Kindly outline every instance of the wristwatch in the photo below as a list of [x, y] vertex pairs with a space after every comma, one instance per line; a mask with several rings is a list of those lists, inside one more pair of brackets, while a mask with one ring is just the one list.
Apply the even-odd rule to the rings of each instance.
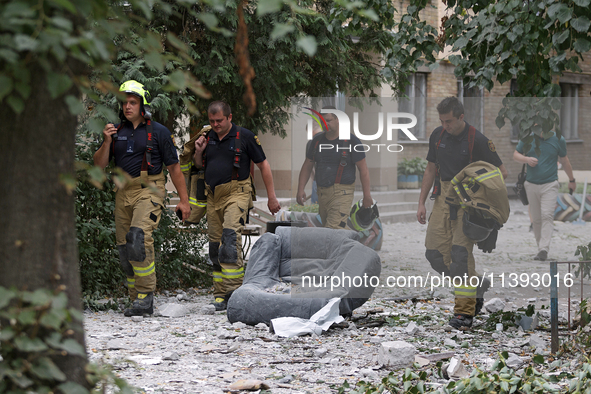
[[569, 180], [569, 182], [575, 182], [575, 181], [574, 177], [573, 179]]

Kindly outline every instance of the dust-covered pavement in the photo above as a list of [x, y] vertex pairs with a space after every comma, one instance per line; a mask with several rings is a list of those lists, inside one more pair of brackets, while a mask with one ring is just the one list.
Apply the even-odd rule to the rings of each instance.
[[[548, 354], [550, 340], [548, 331], [525, 332], [512, 328], [508, 331], [483, 331], [488, 315], [479, 315], [471, 331], [461, 332], [445, 328], [453, 307], [452, 289], [408, 286], [386, 286], [386, 277], [426, 276], [435, 274], [424, 257], [424, 239], [426, 227], [415, 222], [384, 225], [384, 244], [380, 253], [383, 265], [381, 283], [371, 300], [355, 311], [352, 320], [317, 337], [308, 336], [285, 339], [270, 333], [267, 326], [250, 327], [240, 323], [230, 325], [224, 313], [206, 314], [206, 306], [213, 298], [206, 290], [184, 289], [156, 296], [156, 305], [161, 310], [169, 303], [180, 308], [180, 317], [169, 317], [127, 318], [117, 312], [85, 313], [86, 344], [91, 361], [103, 361], [113, 364], [117, 373], [145, 392], [180, 393], [227, 393], [231, 385], [242, 379], [256, 379], [269, 386], [271, 393], [336, 393], [343, 382], [377, 381], [389, 373], [390, 369], [381, 365], [378, 355], [383, 342], [403, 340], [415, 346], [418, 355], [453, 352], [469, 372], [476, 367], [484, 369], [490, 366], [500, 350], [511, 352], [515, 367], [530, 361], [534, 353]], [[541, 282], [539, 286], [509, 287], [508, 277], [513, 273], [529, 279], [535, 273], [542, 275], [549, 272], [549, 263], [532, 261], [536, 252], [534, 236], [529, 231], [529, 221], [526, 208], [512, 200], [512, 212], [508, 223], [500, 230], [496, 250], [489, 254], [475, 251], [477, 269], [486, 275], [493, 273], [493, 288], [484, 296], [488, 300], [499, 296], [506, 310], [514, 310], [525, 304], [534, 303], [541, 312], [540, 324], [548, 326], [547, 311], [541, 308], [549, 303], [549, 289]], [[573, 260], [576, 247], [591, 241], [591, 223], [583, 226], [556, 222], [549, 257], [554, 260]], [[562, 318], [566, 315], [566, 298], [559, 301]], [[432, 381], [436, 385], [448, 382], [442, 378]], [[573, 297], [572, 307], [576, 307], [578, 292]], [[505, 288], [496, 280], [505, 277]], [[560, 272], [566, 273], [566, 267], [561, 267]]]

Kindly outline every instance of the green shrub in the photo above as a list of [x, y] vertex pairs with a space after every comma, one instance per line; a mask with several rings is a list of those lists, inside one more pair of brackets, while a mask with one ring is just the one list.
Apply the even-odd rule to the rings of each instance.
[[416, 157], [412, 159], [404, 159], [398, 162], [398, 175], [423, 175], [425, 170], [427, 166], [427, 161], [419, 157]]
[[133, 388], [112, 372], [112, 367], [108, 365], [86, 364], [87, 385], [91, 390], [71, 380], [72, 376], [68, 376], [69, 371], [60, 369], [59, 357], [78, 357], [82, 363], [86, 361], [86, 353], [84, 347], [74, 339], [75, 330], [81, 330], [83, 317], [78, 310], [67, 307], [68, 301], [66, 294], [62, 292], [53, 293], [47, 289], [41, 289], [31, 292], [5, 288], [0, 286], [0, 315], [8, 324], [4, 324], [0, 332], [0, 393], [81, 393], [96, 394], [107, 391], [124, 394], [135, 392]]

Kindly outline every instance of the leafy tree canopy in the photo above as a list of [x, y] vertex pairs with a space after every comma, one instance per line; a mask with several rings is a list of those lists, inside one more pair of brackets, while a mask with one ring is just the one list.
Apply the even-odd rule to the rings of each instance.
[[[591, 39], [589, 35], [591, 24], [591, 0], [498, 0], [493, 1], [459, 0], [446, 0], [449, 17], [444, 17], [442, 31], [437, 40], [441, 47], [450, 45], [455, 53], [449, 57], [450, 62], [456, 66], [455, 73], [468, 87], [477, 86], [492, 90], [495, 80], [502, 83], [516, 79], [517, 90], [512, 93], [514, 97], [529, 97], [529, 100], [519, 100], [519, 106], [513, 105], [517, 102], [508, 97], [497, 119], [497, 126], [502, 127], [507, 119], [520, 125], [520, 139], [527, 143], [533, 142], [533, 134], [541, 136], [553, 129], [558, 129], [558, 118], [555, 111], [561, 107], [558, 99], [561, 93], [557, 78], [565, 72], [581, 72], [579, 62], [591, 48]], [[414, 4], [420, 9], [427, 5], [421, 0]]]

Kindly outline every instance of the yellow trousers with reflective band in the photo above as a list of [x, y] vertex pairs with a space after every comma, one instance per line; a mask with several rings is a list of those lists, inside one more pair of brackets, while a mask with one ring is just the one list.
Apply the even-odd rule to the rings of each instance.
[[[475, 243], [464, 235], [462, 227], [464, 210], [460, 208], [458, 199], [446, 199], [451, 186], [451, 182], [442, 182], [442, 192], [436, 199], [429, 219], [425, 243], [427, 251], [426, 256], [433, 268], [441, 274], [444, 274], [452, 279], [457, 278], [453, 281], [455, 297], [454, 313], [474, 316], [475, 312], [477, 287], [472, 285], [478, 285], [479, 275], [475, 269], [475, 261], [472, 251]], [[450, 203], [457, 207], [456, 219], [450, 220], [450, 207]], [[445, 278], [445, 284], [450, 283]]]
[[118, 246], [126, 245], [127, 259], [133, 268], [134, 276], [127, 275], [127, 282], [130, 296], [133, 301], [136, 297], [138, 292], [142, 293], [153, 292], [156, 288], [156, 281], [154, 243], [152, 233], [157, 227], [164, 207], [165, 181], [165, 176], [161, 173], [157, 175], [151, 175], [147, 177], [148, 182], [152, 183], [152, 187], [143, 186], [140, 177], [135, 178], [122, 189], [118, 190], [116, 194], [115, 220], [116, 228], [116, 241]]
[[347, 220], [349, 216], [354, 197], [355, 185], [335, 184], [329, 187], [317, 187], [319, 207], [319, 213], [323, 226], [327, 228], [338, 229], [346, 229], [347, 225]]
[[242, 251], [242, 232], [247, 218], [248, 210], [252, 208], [251, 181], [249, 179], [242, 181], [232, 181], [215, 187], [214, 191], [206, 184], [207, 202], [207, 217], [209, 241], [209, 253], [213, 266], [214, 298], [222, 298], [242, 285], [244, 274]]

